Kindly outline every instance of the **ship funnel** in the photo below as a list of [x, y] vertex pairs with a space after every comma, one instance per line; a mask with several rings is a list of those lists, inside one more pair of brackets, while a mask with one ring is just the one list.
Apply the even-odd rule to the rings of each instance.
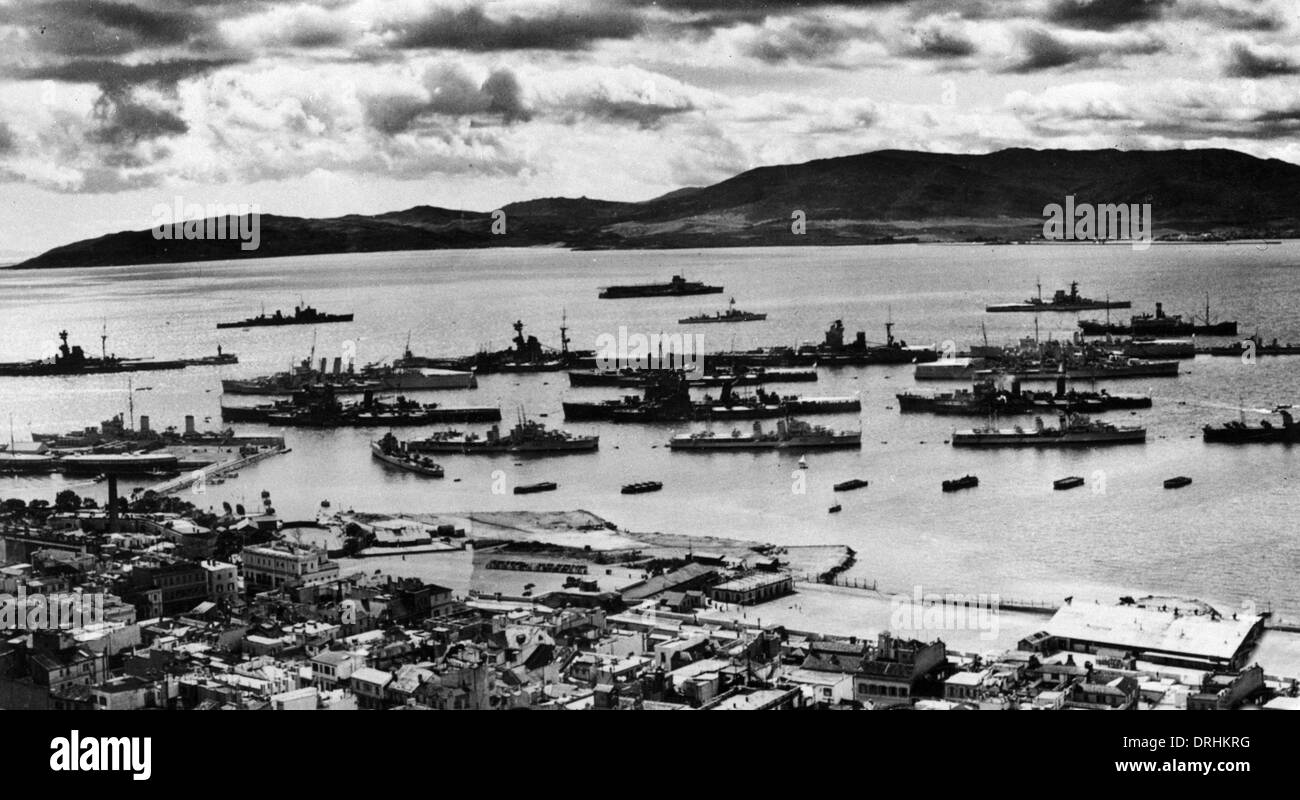
[[341, 372], [342, 358], [336, 355], [333, 362], [333, 373], [337, 375]]
[[1163, 304], [1160, 302], [1156, 302], [1156, 313], [1155, 315], [1157, 319], [1164, 319]]
[[320, 365], [319, 372], [323, 374], [327, 373], [327, 358], [322, 357], [320, 361]]
[[1066, 392], [1066, 380], [1064, 376], [1057, 377], [1056, 386], [1056, 394], [1059, 398], [1065, 396]]
[[150, 418], [146, 415], [141, 415], [139, 420], [140, 430], [141, 433], [148, 433], [150, 430]]
[[185, 431], [187, 435], [191, 435], [195, 434], [195, 417], [192, 415], [185, 415]]

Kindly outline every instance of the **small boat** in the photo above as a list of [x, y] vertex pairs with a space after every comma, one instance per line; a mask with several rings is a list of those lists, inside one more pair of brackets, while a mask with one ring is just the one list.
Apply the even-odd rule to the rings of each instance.
[[842, 509], [842, 505], [837, 503], [828, 509], [828, 513], [839, 513]]
[[654, 481], [647, 481], [628, 484], [623, 486], [621, 490], [621, 494], [634, 494], [652, 492], [661, 490], [663, 486], [662, 482]]
[[1177, 477], [1166, 479], [1163, 483], [1164, 488], [1169, 489], [1175, 489], [1184, 487], [1192, 483], [1192, 478], [1185, 476], [1177, 476]]
[[517, 486], [513, 490], [513, 494], [528, 494], [555, 490], [559, 487], [556, 483], [547, 481], [532, 484]]
[[833, 490], [837, 492], [848, 491], [868, 487], [868, 481], [864, 479], [856, 478], [837, 483], [833, 486]]
[[1070, 476], [1065, 478], [1054, 480], [1053, 485], [1055, 490], [1066, 490], [1076, 488], [1085, 484], [1085, 478], [1078, 476]]
[[978, 486], [979, 482], [978, 477], [971, 475], [967, 475], [959, 479], [943, 480], [941, 489], [945, 492], [952, 492], [968, 488], [972, 488]]

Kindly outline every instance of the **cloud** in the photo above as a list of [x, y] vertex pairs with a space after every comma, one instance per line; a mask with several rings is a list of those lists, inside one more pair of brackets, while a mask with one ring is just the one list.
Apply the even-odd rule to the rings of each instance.
[[1245, 42], [1236, 42], [1231, 45], [1223, 73], [1229, 77], [1250, 79], [1300, 74], [1300, 64], [1284, 51], [1274, 48], [1254, 48]]
[[541, 50], [581, 50], [602, 39], [630, 39], [644, 30], [644, 18], [633, 10], [615, 8], [578, 11], [551, 9], [532, 16], [513, 15], [502, 18], [489, 17], [479, 5], [459, 9], [435, 8], [409, 19], [393, 18], [381, 24], [380, 33], [386, 44], [399, 49], [452, 49], [468, 51]]
[[911, 29], [908, 42], [901, 48], [902, 52], [916, 57], [936, 59], [956, 59], [973, 55], [977, 50], [975, 43], [952, 22], [939, 19], [931, 19]]
[[0, 24], [23, 30], [25, 43], [34, 51], [65, 56], [101, 56], [122, 55], [149, 48], [180, 45], [208, 34], [213, 28], [202, 15], [193, 11], [162, 11], [124, 2], [107, 2], [103, 0], [54, 0], [50, 3], [25, 1], [0, 10]]
[[1021, 57], [1004, 71], [1015, 73], [1027, 73], [1066, 67], [1098, 67], [1103, 58], [1130, 55], [1149, 55], [1163, 51], [1165, 46], [1162, 40], [1146, 34], [1104, 34], [1090, 33], [1076, 34], [1068, 37], [1039, 28], [1022, 29], [1017, 39]]
[[362, 95], [366, 123], [372, 128], [387, 135], [403, 133], [437, 116], [450, 117], [467, 117], [477, 115], [494, 115], [506, 124], [531, 119], [531, 113], [525, 106], [519, 82], [513, 72], [506, 68], [496, 68], [482, 81], [475, 80], [461, 65], [450, 62], [439, 62], [428, 67], [422, 76], [419, 89], [402, 91], [385, 91]]
[[0, 155], [7, 155], [15, 152], [17, 148], [16, 138], [12, 130], [7, 123], [0, 121]]
[[108, 161], [122, 157], [122, 150], [143, 141], [187, 133], [189, 126], [179, 116], [170, 111], [150, 106], [138, 101], [128, 92], [105, 91], [95, 103], [93, 114], [96, 126], [88, 132], [87, 137], [91, 142], [108, 146], [118, 152], [105, 155]]
[[50, 80], [72, 83], [94, 83], [103, 86], [119, 86], [149, 84], [173, 86], [180, 80], [239, 63], [237, 59], [191, 59], [187, 58], [128, 64], [106, 59], [84, 60], [74, 60], [24, 69], [14, 72], [15, 76], [27, 80]]
[[839, 52], [845, 44], [867, 32], [824, 17], [790, 18], [772, 21], [754, 31], [748, 41], [742, 45], [742, 52], [770, 64], [815, 61], [830, 57]]
[[1106, 31], [1129, 25], [1158, 20], [1172, 4], [1174, 0], [1057, 0], [1049, 14], [1049, 20], [1068, 26]]

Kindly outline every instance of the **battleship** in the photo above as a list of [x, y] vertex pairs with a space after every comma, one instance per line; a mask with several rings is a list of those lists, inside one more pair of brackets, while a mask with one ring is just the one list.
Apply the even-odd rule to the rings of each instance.
[[1276, 425], [1265, 418], [1259, 425], [1248, 425], [1244, 419], [1244, 410], [1241, 419], [1228, 422], [1218, 426], [1207, 425], [1203, 427], [1203, 442], [1210, 443], [1244, 444], [1249, 443], [1293, 443], [1300, 442], [1300, 425], [1295, 422], [1289, 406], [1280, 406], [1275, 410], [1281, 415], [1281, 425]]
[[580, 369], [594, 369], [596, 365], [595, 352], [590, 350], [570, 351], [567, 323], [563, 320], [560, 327], [560, 346], [558, 350], [543, 345], [534, 335], [524, 336], [524, 322], [516, 321], [514, 325], [513, 347], [498, 351], [482, 350], [472, 355], [443, 358], [412, 355], [409, 346], [404, 356], [394, 361], [393, 366], [398, 369], [427, 368], [461, 371], [471, 371], [477, 374], [547, 372]]
[[497, 425], [492, 426], [484, 436], [456, 431], [438, 432], [426, 438], [405, 442], [405, 448], [413, 452], [437, 452], [471, 454], [504, 454], [554, 455], [597, 451], [600, 437], [592, 435], [579, 435], [564, 431], [548, 430], [542, 423], [530, 420], [521, 415], [513, 429], [503, 436]]
[[194, 415], [186, 415], [183, 430], [170, 426], [161, 430], [154, 430], [149, 416], [140, 415], [138, 429], [132, 428], [121, 413], [101, 422], [98, 427], [86, 427], [81, 430], [55, 434], [35, 432], [31, 434], [33, 442], [51, 450], [103, 450], [174, 445], [214, 445], [227, 447], [272, 446], [283, 448], [284, 442], [281, 437], [259, 437], [238, 436], [229, 428], [218, 431], [197, 431]]
[[1044, 300], [1042, 296], [1042, 287], [1041, 282], [1037, 284], [1038, 296], [1028, 299], [1021, 303], [991, 305], [986, 307], [987, 313], [1026, 312], [1071, 312], [1131, 308], [1131, 301], [1096, 300], [1078, 295], [1078, 282], [1071, 282], [1069, 290], [1057, 290], [1050, 300]]
[[[686, 371], [685, 379], [688, 387], [718, 387], [730, 383], [735, 386], [749, 386], [769, 383], [814, 382], [819, 378], [816, 368], [757, 367], [752, 369], [742, 370], [726, 369], [720, 372], [698, 375], [693, 371]], [[597, 370], [568, 372], [570, 387], [611, 386], [637, 388], [642, 388], [652, 381], [657, 370], [649, 370], [624, 368], [617, 370]]]
[[321, 312], [310, 306], [300, 304], [295, 307], [292, 315], [286, 315], [278, 309], [271, 316], [264, 312], [255, 317], [236, 322], [218, 323], [216, 327], [220, 329], [228, 329], [256, 327], [298, 325], [351, 322], [354, 318], [354, 314], [332, 314]]
[[[332, 371], [327, 369], [327, 359], [321, 359], [318, 368], [312, 366], [312, 357], [308, 357], [290, 371], [249, 379], [222, 379], [223, 393], [264, 396], [286, 396], [309, 387], [329, 387], [336, 395], [360, 394], [366, 391], [402, 391], [472, 389], [478, 387], [474, 372], [424, 367], [402, 367], [379, 364], [366, 365], [359, 370], [354, 370], [351, 365], [343, 370], [341, 358], [335, 357]], [[411, 356], [408, 348], [406, 356]]]
[[1090, 419], [1083, 414], [1061, 414], [1059, 427], [1053, 428], [1045, 427], [1041, 418], [1036, 418], [1034, 427], [1027, 430], [1019, 426], [1009, 429], [999, 429], [991, 425], [981, 428], [953, 432], [951, 440], [953, 447], [973, 447], [984, 448], [1007, 447], [1085, 447], [1126, 444], [1138, 444], [1146, 442], [1146, 428], [1139, 426], [1118, 426]]
[[174, 370], [184, 369], [192, 363], [184, 360], [156, 360], [148, 358], [124, 358], [106, 352], [106, 334], [101, 336], [101, 357], [88, 356], [80, 345], [68, 345], [69, 332], [64, 330], [59, 333], [61, 344], [52, 360], [0, 363], [0, 376], [7, 377], [64, 376]]
[[750, 321], [762, 321], [767, 319], [767, 314], [742, 311], [735, 308], [735, 300], [733, 296], [730, 301], [727, 309], [711, 314], [703, 314], [679, 319], [679, 324], [735, 323]]
[[945, 415], [986, 416], [993, 414], [1011, 415], [1036, 413], [1046, 411], [1076, 411], [1090, 413], [1124, 409], [1150, 408], [1153, 404], [1150, 395], [1112, 394], [1104, 390], [1095, 392], [1067, 389], [1065, 376], [1058, 376], [1055, 392], [1023, 390], [1019, 381], [1012, 381], [1010, 390], [999, 388], [993, 380], [987, 379], [976, 382], [970, 390], [962, 389], [952, 392], [933, 394], [906, 392], [896, 394], [901, 413], [929, 413]]
[[712, 431], [706, 431], [675, 435], [669, 442], [670, 450], [734, 450], [828, 448], [857, 448], [861, 446], [861, 431], [838, 431], [822, 426], [813, 425], [797, 419], [786, 418], [778, 422], [775, 431], [764, 432], [759, 421], [754, 422], [750, 433], [743, 433], [738, 429], [733, 429], [729, 435], [721, 436]]
[[707, 285], [701, 282], [687, 281], [682, 275], [674, 275], [669, 283], [657, 283], [610, 286], [600, 289], [598, 297], [602, 299], [612, 299], [650, 297], [679, 296], [711, 294], [720, 294], [724, 291], [723, 287]]
[[366, 392], [362, 401], [344, 404], [338, 401], [331, 389], [327, 388], [298, 391], [291, 399], [251, 407], [221, 406], [222, 420], [229, 422], [248, 422], [290, 427], [376, 427], [425, 425], [446, 422], [492, 422], [501, 420], [500, 410], [495, 407], [455, 407], [419, 403], [400, 395], [392, 400], [378, 400], [370, 390]]
[[1186, 319], [1181, 315], [1166, 315], [1162, 303], [1156, 303], [1154, 314], [1144, 314], [1132, 316], [1128, 324], [1091, 320], [1079, 320], [1078, 325], [1084, 335], [1095, 336], [1101, 335], [1164, 336], [1184, 336], [1195, 335], [1218, 336], [1235, 336], [1238, 332], [1238, 323], [1234, 321], [1211, 322], [1209, 301], [1207, 296], [1204, 320], [1199, 321], [1195, 318]]
[[880, 344], [867, 342], [865, 332], [859, 331], [852, 342], [845, 343], [845, 328], [842, 320], [835, 320], [826, 332], [822, 343], [815, 345], [804, 345], [796, 352], [814, 359], [817, 365], [831, 367], [888, 364], [928, 363], [939, 360], [939, 353], [933, 348], [910, 346], [905, 341], [896, 340], [892, 332], [894, 323], [890, 320], [885, 323], [886, 341]]
[[444, 477], [444, 468], [427, 457], [409, 451], [390, 431], [378, 441], [371, 442], [372, 456], [382, 462], [400, 469], [422, 475], [439, 478]]
[[812, 397], [782, 396], [759, 389], [752, 395], [740, 396], [735, 394], [730, 383], [724, 385], [718, 399], [707, 396], [697, 402], [691, 398], [683, 373], [679, 371], [663, 371], [645, 386], [643, 395], [593, 402], [566, 401], [562, 403], [566, 420], [598, 420], [618, 422], [675, 422], [693, 420], [778, 418], [794, 413], [843, 413], [861, 411], [860, 397]]

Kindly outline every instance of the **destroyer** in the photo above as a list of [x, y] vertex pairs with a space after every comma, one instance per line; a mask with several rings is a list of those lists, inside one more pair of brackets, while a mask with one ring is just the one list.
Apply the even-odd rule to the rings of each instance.
[[1145, 443], [1146, 429], [1140, 426], [1119, 427], [1108, 423], [1090, 420], [1087, 416], [1079, 414], [1062, 414], [1058, 428], [1045, 427], [1041, 418], [1036, 418], [1034, 429], [1027, 430], [1019, 426], [1009, 429], [1000, 429], [989, 426], [977, 429], [953, 432], [952, 443], [956, 447], [1085, 447], [1109, 445]]
[[896, 395], [901, 413], [923, 412], [946, 415], [986, 416], [992, 414], [1026, 414], [1044, 411], [1081, 411], [1090, 413], [1121, 409], [1149, 408], [1153, 404], [1149, 395], [1111, 394], [1104, 389], [1098, 392], [1067, 390], [1065, 376], [1058, 376], [1055, 392], [1022, 390], [1019, 381], [1012, 381], [1010, 390], [1001, 389], [990, 378], [976, 382], [970, 390], [963, 389], [948, 393], [928, 394], [905, 392]]
[[724, 291], [722, 286], [710, 286], [701, 282], [687, 281], [682, 275], [674, 275], [669, 283], [657, 283], [611, 286], [601, 289], [598, 296], [602, 299], [699, 295], [706, 294], [720, 294]]
[[216, 327], [220, 329], [333, 323], [353, 322], [354, 315], [350, 313], [346, 314], [332, 314], [321, 312], [310, 306], [300, 304], [295, 307], [292, 315], [286, 315], [278, 309], [271, 315], [267, 315], [264, 311], [257, 316], [239, 322], [218, 323]]
[[1081, 296], [1078, 292], [1078, 282], [1071, 282], [1069, 291], [1057, 290], [1050, 300], [1044, 300], [1042, 296], [1042, 287], [1041, 282], [1037, 284], [1038, 297], [1030, 298], [1021, 303], [991, 305], [986, 307], [986, 312], [993, 313], [1018, 312], [1076, 312], [1080, 311], [1131, 308], [1131, 301], [1097, 300]]
[[816, 426], [799, 420], [787, 418], [778, 422], [775, 432], [763, 432], [760, 422], [755, 421], [749, 435], [734, 428], [729, 436], [718, 436], [712, 430], [674, 436], [669, 443], [672, 450], [735, 450], [809, 448], [859, 448], [861, 444], [861, 431], [836, 431], [823, 426]]
[[727, 310], [716, 312], [712, 315], [704, 314], [680, 319], [679, 324], [731, 323], [766, 320], [768, 314], [742, 311], [735, 308], [735, 301], [733, 296], [730, 300]]

